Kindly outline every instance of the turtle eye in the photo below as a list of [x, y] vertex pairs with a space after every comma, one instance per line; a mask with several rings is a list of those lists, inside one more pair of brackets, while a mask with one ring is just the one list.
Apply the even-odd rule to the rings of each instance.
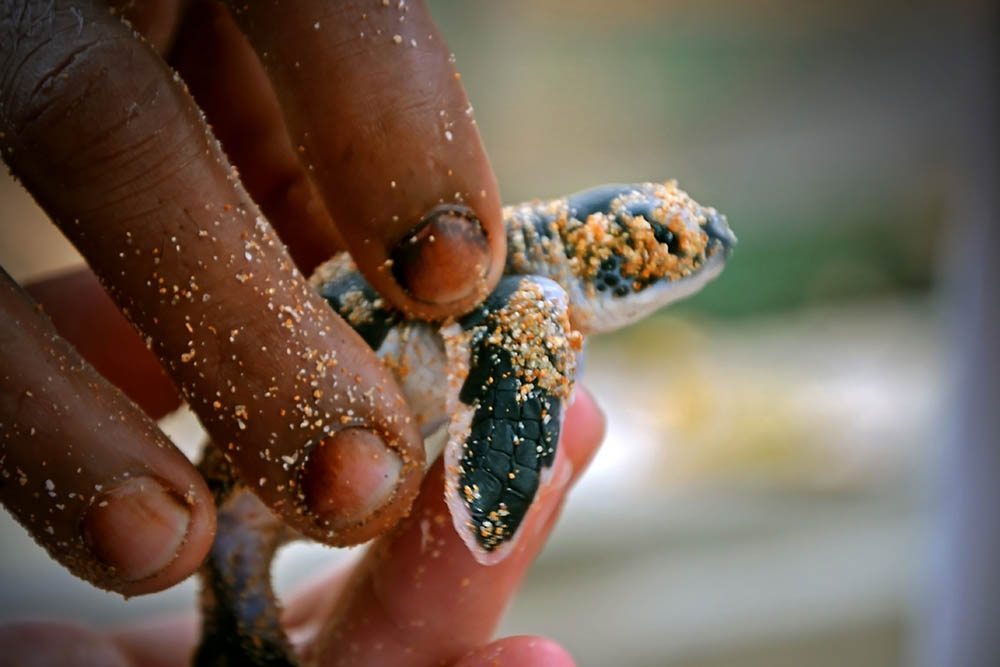
[[652, 224], [655, 240], [659, 243], [667, 246], [669, 252], [674, 255], [679, 254], [679, 240], [677, 236], [665, 226], [657, 223]]

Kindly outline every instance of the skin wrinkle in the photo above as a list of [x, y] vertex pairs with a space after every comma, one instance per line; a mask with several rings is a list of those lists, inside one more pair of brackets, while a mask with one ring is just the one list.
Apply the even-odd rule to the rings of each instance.
[[[58, 63], [51, 67], [45, 75], [39, 79], [37, 83], [27, 95], [30, 107], [30, 101], [36, 98], [42, 89], [57, 81], [61, 75], [71, 76], [71, 70], [80, 58], [101, 46], [102, 40], [98, 39], [91, 43], [82, 45], [69, 53]], [[52, 37], [54, 42], [58, 37], [58, 33]]]
[[[191, 131], [178, 136], [177, 129], [186, 130], [183, 113], [178, 110], [163, 121], [160, 127], [140, 137], [138, 141], [118, 147], [112, 143], [117, 131], [138, 114], [130, 114], [106, 129], [96, 132], [90, 146], [93, 150], [88, 153], [87, 147], [78, 147], [69, 153], [76, 158], [66, 163], [80, 163], [81, 167], [73, 169], [81, 188], [88, 188], [96, 176], [106, 181], [120, 173], [125, 179], [107, 188], [106, 195], [96, 207], [78, 209], [80, 216], [102, 217], [109, 237], [113, 235], [115, 228], [125, 228], [127, 223], [145, 216], [145, 225], [173, 217], [162, 207], [165, 201], [158, 201], [156, 207], [111, 219], [101, 214], [120, 208], [122, 204], [156, 191], [158, 186], [174, 180], [202, 156]], [[166, 148], [157, 144], [161, 136], [174, 138], [172, 145]], [[95, 154], [97, 148], [105, 144], [114, 149], [105, 154]], [[54, 100], [75, 98], [67, 96], [53, 96]], [[122, 196], [115, 198], [110, 195], [120, 191]], [[151, 97], [159, 97], [158, 90]], [[76, 96], [78, 105], [81, 96]], [[101, 76], [107, 72], [102, 69]]]
[[[358, 147], [370, 151], [372, 146], [377, 150], [389, 150], [394, 139], [393, 133], [415, 134], [426, 131], [426, 123], [421, 121], [429, 115], [433, 115], [440, 106], [440, 99], [429, 91], [419, 98], [405, 97], [408, 102], [385, 105], [385, 101], [376, 95], [358, 95], [356, 99], [359, 107], [356, 113], [344, 120], [363, 132], [363, 134], [352, 137], [351, 145], [352, 152]], [[418, 167], [410, 163], [405, 168], [414, 172]], [[428, 154], [424, 160], [429, 160], [433, 154]]]
[[[39, 107], [35, 101], [40, 92], [45, 92], [46, 84], [63, 80], [76, 81], [77, 77], [72, 75], [73, 65], [77, 64], [85, 71], [89, 71], [92, 65], [88, 62], [78, 63], [82, 54], [87, 54], [101, 47], [106, 47], [113, 41], [98, 35], [89, 42], [82, 44], [54, 64], [39, 63], [42, 69], [46, 72], [29, 91], [20, 91], [18, 83], [21, 78], [22, 72], [36, 55], [47, 55], [51, 52], [60, 52], [60, 37], [62, 33], [70, 32], [71, 28], [67, 27], [56, 31], [46, 39], [40, 40], [38, 45], [30, 50], [21, 61], [4, 80], [4, 90], [11, 92], [2, 111], [6, 112], [10, 108], [25, 107], [24, 116], [20, 121], [11, 119], [11, 127], [16, 132], [24, 132], [33, 120], [41, 120], [41, 116], [53, 105], [63, 100], [75, 101], [75, 96], [66, 96], [52, 95], [51, 100]], [[16, 54], [19, 40], [14, 38], [11, 53]], [[25, 83], [32, 81], [32, 72], [24, 73]], [[86, 96], [90, 90], [89, 85], [80, 96]], [[104, 67], [102, 74], [107, 73]], [[92, 59], [98, 58], [92, 54]], [[54, 23], [54, 16], [50, 26]], [[8, 69], [5, 63], [4, 70]]]
[[[133, 197], [155, 191], [158, 186], [173, 180], [203, 155], [195, 134], [185, 121], [183, 110], [179, 110], [165, 118], [151, 131], [134, 142], [118, 147], [113, 144], [118, 136], [117, 132], [141, 114], [131, 115], [95, 136], [91, 144], [95, 150], [105, 143], [110, 152], [87, 156], [85, 150], [73, 151], [74, 161], [82, 164], [76, 171], [82, 189], [99, 177], [104, 179], [120, 173], [124, 179], [107, 189], [107, 195], [126, 189], [134, 183], [143, 183], [128, 194], [118, 199], [104, 198], [101, 205], [91, 209], [80, 209], [81, 214], [95, 213], [109, 209]], [[164, 136], [171, 138], [171, 143], [165, 146], [161, 144]], [[172, 168], [164, 167], [173, 162], [179, 162]]]
[[[120, 134], [121, 128], [138, 115], [128, 112], [125, 117], [112, 123], [109, 127], [93, 132], [90, 144], [77, 145], [67, 152], [65, 163], [69, 166], [80, 164], [72, 169], [80, 188], [90, 188], [96, 177], [106, 182], [118, 173], [125, 179], [105, 191], [108, 196], [120, 189], [127, 190], [118, 200], [105, 195], [98, 206], [91, 209], [79, 208], [80, 215], [97, 215], [154, 189], [159, 185], [173, 179], [201, 155], [190, 131], [179, 136], [175, 128], [184, 129], [183, 112], [179, 110], [164, 119], [159, 127], [151, 130], [134, 143], [118, 146], [113, 143]], [[74, 106], [85, 104], [88, 96], [93, 94], [97, 81], [107, 76], [108, 69], [100, 67], [95, 76], [85, 77], [87, 85], [81, 93], [75, 93], [70, 89], [59, 94], [51, 93], [51, 100], [46, 109], [65, 100], [71, 100]], [[15, 132], [22, 135], [30, 133], [32, 121], [44, 124], [47, 120], [42, 112], [30, 111], [27, 119], [13, 123]], [[87, 48], [121, 46], [112, 40], [96, 40]], [[174, 144], [166, 149], [157, 143], [162, 135], [175, 138]], [[79, 85], [80, 76], [73, 76], [67, 80], [70, 87]], [[114, 150], [102, 155], [98, 149], [105, 144]], [[143, 180], [143, 186], [127, 191], [128, 186]], [[169, 162], [177, 162], [172, 168], [163, 168]], [[160, 82], [152, 82], [152, 86], [161, 87]], [[151, 163], [143, 161], [151, 157], [155, 160]], [[158, 90], [152, 97], [159, 98]], [[109, 226], [115, 226], [110, 221], [106, 221]]]
[[[419, 136], [412, 131], [418, 129], [423, 130], [426, 123], [419, 122], [420, 118], [436, 117], [442, 105], [441, 93], [430, 84], [421, 89], [365, 88], [356, 90], [353, 97], [359, 108], [344, 119], [353, 130], [358, 129], [365, 133], [354, 142], [368, 145], [374, 141], [374, 150], [385, 150], [386, 128], [397, 126], [397, 122], [403, 123], [408, 133]], [[329, 57], [345, 68], [362, 71], [372, 80], [392, 81], [397, 71], [432, 71], [437, 68], [436, 53], [406, 46], [401, 55], [382, 66], [382, 60], [372, 67], [372, 55], [364, 40], [351, 39], [345, 41], [343, 45], [355, 45], [354, 49], [331, 53]], [[320, 70], [310, 70], [304, 73], [299, 69], [293, 69], [294, 74], [306, 86], [325, 84], [326, 80]], [[400, 58], [404, 59], [405, 65], [399, 63]]]
[[[183, 122], [183, 113], [179, 110], [173, 115], [163, 119], [160, 127], [134, 142], [119, 147], [111, 146], [109, 152], [102, 154], [101, 159], [105, 162], [110, 163], [125, 155], [127, 165], [127, 156], [131, 153], [144, 154], [140, 149], [159, 140], [158, 134], [167, 133], [172, 124]], [[139, 107], [147, 107], [158, 100], [160, 96], [160, 82], [151, 82], [150, 87], [157, 87], [149, 100], [142, 100], [142, 105], [134, 101], [127, 110], [129, 114], [119, 122], [99, 133], [95, 133], [93, 144], [97, 145], [107, 143], [139, 116]], [[84, 163], [81, 170], [92, 168], [99, 173], [103, 173], [103, 166], [92, 166], [89, 159], [80, 159]], [[106, 75], [108, 70], [103, 70], [101, 75]], [[184, 140], [189, 142], [189, 137], [185, 136]], [[78, 100], [75, 104], [80, 104], [83, 100]], [[182, 142], [178, 142], [176, 147], [180, 147]], [[137, 174], [135, 178], [140, 178], [142, 174]]]
[[[165, 156], [158, 162], [151, 165], [145, 165], [142, 171], [137, 170], [137, 176], [115, 186], [110, 192], [120, 190], [124, 192], [120, 198], [103, 200], [99, 206], [89, 209], [80, 209], [81, 216], [103, 218], [108, 229], [105, 235], [110, 236], [116, 231], [129, 228], [126, 223], [148, 216], [142, 220], [147, 227], [159, 220], [173, 219], [163, 207], [167, 202], [159, 199], [156, 206], [147, 210], [112, 218], [101, 213], [114, 211], [131, 200], [139, 199], [146, 195], [154, 193], [160, 185], [174, 180], [201, 157], [199, 152], [193, 150], [186, 154], [171, 153]], [[159, 170], [169, 163], [171, 167], [159, 174]], [[145, 181], [133, 188], [128, 187], [140, 181]], [[187, 142], [178, 142], [178, 148], [182, 147]], [[136, 156], [134, 161], [140, 161], [142, 157]], [[167, 231], [168, 227], [164, 224], [163, 231]], [[106, 173], [115, 173], [110, 168]], [[131, 170], [122, 168], [123, 173]], [[156, 176], [151, 180], [150, 175]], [[159, 153], [159, 149], [152, 152]]]
[[[30, 38], [32, 35], [30, 29], [26, 32], [20, 28], [25, 23], [23, 15], [30, 3], [23, 3], [22, 8], [22, 15], [18, 21], [0, 21], [0, 27], [6, 27], [8, 30], [0, 34], [0, 43], [10, 55], [0, 66], [0, 72], [9, 72], [9, 75], [3, 77], [3, 91], [12, 91], [9, 81], [16, 78], [25, 64], [40, 50], [48, 46], [44, 40], [26, 53], [16, 67], [11, 69], [8, 61], [14, 58], [18, 52], [18, 46], [21, 41], [22, 36]], [[4, 3], [3, 16], [11, 16], [10, 3]], [[53, 17], [47, 10], [44, 16], [50, 24]]]

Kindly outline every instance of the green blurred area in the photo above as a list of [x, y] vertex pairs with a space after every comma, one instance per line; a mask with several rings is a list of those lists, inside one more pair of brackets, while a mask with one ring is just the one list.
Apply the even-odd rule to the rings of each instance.
[[937, 38], [934, 8], [907, 8], [900, 4], [827, 3], [803, 8], [792, 2], [721, 3], [629, 2], [430, 2], [436, 18], [454, 51], [506, 201], [559, 195], [599, 183], [675, 179], [697, 199], [726, 213], [741, 242], [724, 278], [675, 310], [730, 317], [786, 310], [816, 303], [927, 291], [934, 283], [939, 260], [936, 240], [954, 188], [949, 133], [956, 111], [948, 93], [948, 41]]

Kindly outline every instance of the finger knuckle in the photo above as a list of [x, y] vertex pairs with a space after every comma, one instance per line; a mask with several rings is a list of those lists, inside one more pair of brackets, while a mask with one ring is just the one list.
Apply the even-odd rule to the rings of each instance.
[[64, 187], [63, 194], [86, 193], [88, 201], [98, 200], [124, 211], [131, 207], [118, 205], [133, 201], [183, 170], [204, 146], [193, 137], [192, 109], [184, 109], [182, 82], [172, 79], [165, 65], [123, 26], [103, 14], [90, 16], [73, 7], [52, 8], [50, 2], [5, 2], [4, 23], [0, 31], [0, 130], [6, 135], [4, 156], [12, 168], [30, 184], [35, 175], [58, 178]]
[[88, 84], [87, 80], [99, 73], [86, 66], [94, 60], [90, 56], [100, 44], [100, 38], [80, 29], [82, 17], [78, 10], [56, 11], [50, 3], [32, 2], [6, 2], [4, 8], [4, 20], [0, 29], [0, 83], [2, 87], [2, 120], [7, 129], [17, 135], [29, 133], [50, 112], [68, 111], [59, 107], [59, 102], [70, 100], [70, 94], [83, 92]]

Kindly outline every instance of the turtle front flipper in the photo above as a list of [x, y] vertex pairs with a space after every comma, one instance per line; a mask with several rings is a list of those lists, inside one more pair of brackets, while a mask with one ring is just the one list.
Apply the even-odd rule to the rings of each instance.
[[219, 451], [209, 446], [200, 468], [215, 496], [218, 509], [217, 532], [208, 556], [199, 571], [201, 586], [202, 637], [192, 663], [200, 667], [216, 666], [285, 667], [298, 664], [280, 622], [280, 606], [271, 586], [270, 568], [276, 549], [295, 536], [251, 491], [235, 481], [235, 475]]
[[550, 476], [559, 440], [563, 410], [571, 395], [581, 337], [570, 326], [566, 293], [556, 283], [543, 277], [505, 277], [482, 305], [457, 322], [441, 329], [448, 357], [448, 384], [449, 440], [445, 450], [445, 495], [456, 529], [480, 564], [493, 564], [503, 559], [513, 546], [522, 523], [540, 486]]

